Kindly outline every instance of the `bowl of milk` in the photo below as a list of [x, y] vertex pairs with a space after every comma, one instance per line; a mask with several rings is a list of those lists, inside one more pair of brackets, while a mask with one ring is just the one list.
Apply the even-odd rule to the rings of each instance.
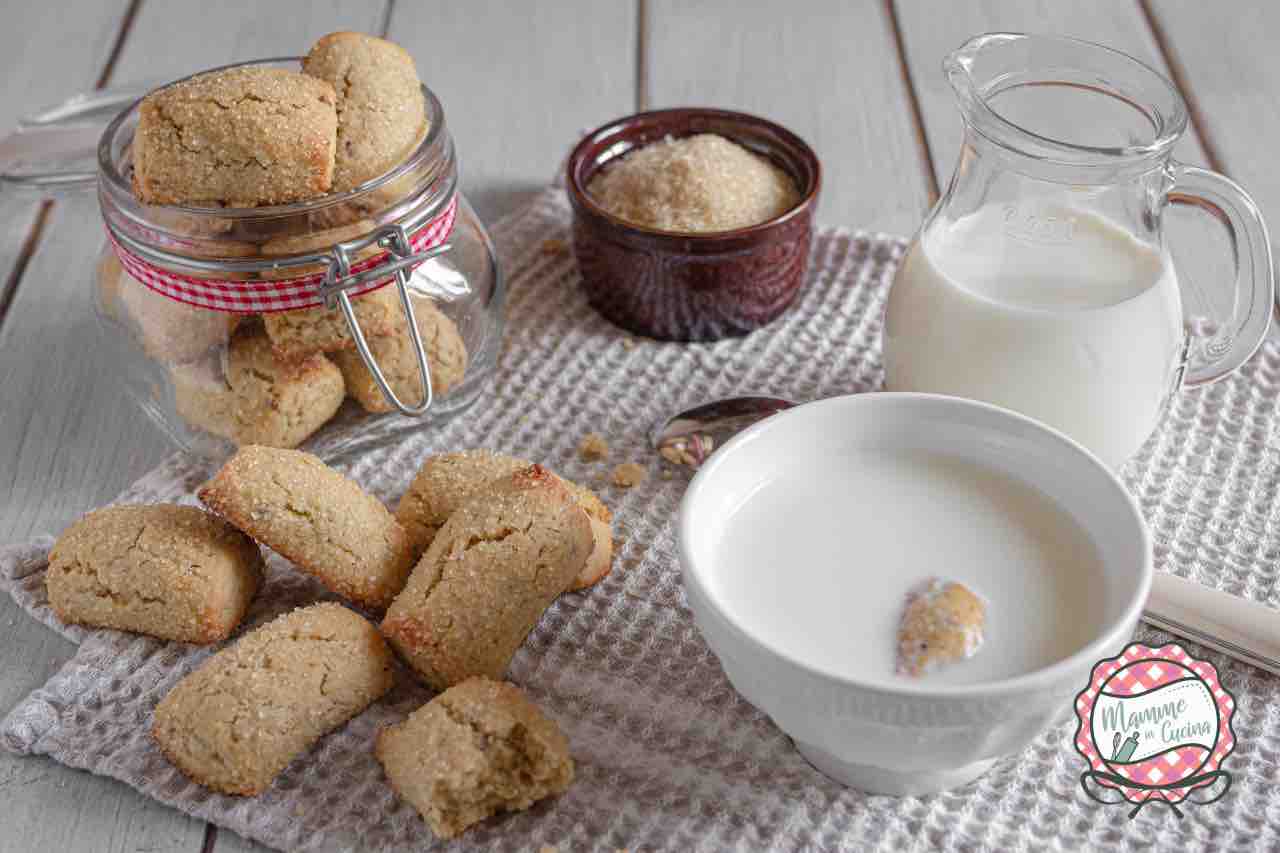
[[[812, 765], [835, 780], [876, 794], [923, 794], [968, 783], [1004, 756], [1022, 749], [1069, 708], [1097, 660], [1119, 653], [1129, 641], [1148, 596], [1153, 571], [1151, 540], [1135, 501], [1106, 465], [1079, 444], [1036, 421], [994, 405], [939, 395], [885, 392], [833, 398], [804, 405], [761, 421], [729, 441], [700, 469], [683, 498], [677, 526], [684, 587], [699, 628], [737, 691], [774, 720]], [[983, 600], [986, 612], [982, 643], [971, 656], [918, 676], [901, 674], [896, 666], [899, 623], [909, 593], [933, 577], [961, 583]]]

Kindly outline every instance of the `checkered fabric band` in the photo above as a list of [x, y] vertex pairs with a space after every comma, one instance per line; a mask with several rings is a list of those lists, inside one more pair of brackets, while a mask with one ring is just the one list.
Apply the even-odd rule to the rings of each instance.
[[[117, 256], [127, 272], [150, 289], [171, 299], [200, 308], [231, 313], [267, 313], [316, 307], [324, 303], [319, 289], [325, 278], [325, 273], [315, 273], [288, 279], [241, 281], [197, 278], [173, 272], [149, 263], [120, 244], [108, 230], [108, 237]], [[409, 238], [412, 251], [418, 253], [443, 244], [452, 232], [457, 208], [456, 194], [443, 211], [417, 229]], [[388, 251], [352, 264], [351, 274], [358, 274], [382, 264], [389, 256]], [[376, 289], [394, 280], [393, 275], [347, 290], [349, 295], [356, 296]]]

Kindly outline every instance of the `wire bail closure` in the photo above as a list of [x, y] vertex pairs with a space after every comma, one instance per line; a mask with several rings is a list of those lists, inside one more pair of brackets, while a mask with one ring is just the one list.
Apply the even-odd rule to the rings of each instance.
[[[371, 373], [385, 399], [403, 415], [416, 417], [425, 414], [433, 403], [433, 388], [427, 356], [422, 342], [408, 288], [410, 271], [424, 261], [447, 252], [452, 247], [447, 242], [414, 254], [405, 228], [399, 224], [387, 226], [359, 239], [335, 244], [332, 248], [327, 270], [318, 290], [328, 310], [341, 307], [360, 356]], [[421, 404], [409, 405], [401, 401], [392, 389], [371, 351], [356, 317], [347, 291], [388, 275], [394, 273], [419, 369], [423, 392]], [[386, 263], [353, 275], [351, 271], [351, 255], [375, 243], [389, 253]]]

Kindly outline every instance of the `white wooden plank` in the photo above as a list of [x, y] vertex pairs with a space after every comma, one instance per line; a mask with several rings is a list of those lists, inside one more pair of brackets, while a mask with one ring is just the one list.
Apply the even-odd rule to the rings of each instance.
[[[0, 754], [0, 851], [62, 850], [70, 851], [199, 850], [205, 825], [138, 796], [122, 785], [65, 768], [48, 760]], [[29, 4], [0, 33], [0, 73], [7, 83], [0, 93], [0, 120], [6, 133], [20, 115], [94, 86], [102, 72], [124, 17], [126, 1], [82, 3], [74, 11], [51, 4]], [[0, 645], [0, 714], [50, 677], [73, 651], [73, 646], [26, 616], [7, 597], [0, 600], [0, 621], [6, 641]], [[7, 197], [0, 199], [0, 282], [8, 279], [13, 261], [26, 239], [38, 202], [31, 198]], [[0, 542], [21, 538], [26, 532], [15, 514], [17, 493], [5, 479], [15, 476], [10, 458], [4, 458], [0, 484]], [[0, 388], [7, 412], [15, 403], [18, 353], [0, 351]], [[8, 324], [9, 329], [37, 318], [15, 313]], [[14, 445], [7, 430], [0, 442], [6, 457]]]
[[791, 9], [760, 3], [677, 2], [656, 0], [648, 4], [647, 90], [651, 107], [702, 105], [733, 108], [758, 114], [782, 123], [806, 139], [822, 160], [825, 178], [819, 216], [823, 221], [903, 234], [912, 232], [930, 204], [930, 187], [923, 163], [890, 23], [883, 3], [865, 0]]
[[[18, 541], [38, 530], [57, 530], [83, 511], [108, 499], [170, 452], [166, 441], [121, 393], [115, 377], [121, 366], [103, 361], [95, 351], [88, 283], [102, 231], [94, 203], [87, 198], [58, 204], [13, 302], [10, 321], [0, 331], [0, 371], [5, 403], [0, 412], [0, 542]], [[115, 82], [181, 75], [211, 65], [261, 56], [303, 53], [313, 38], [335, 29], [377, 30], [383, 18], [383, 3], [352, 5], [335, 2], [211, 3], [184, 1], [143, 4], [116, 67]], [[136, 794], [123, 785], [39, 760], [20, 760], [0, 754], [0, 779], [15, 778], [0, 800], [0, 850], [201, 850], [205, 826]], [[0, 649], [0, 698], [7, 707], [43, 680], [72, 650], [5, 600], [0, 606], [0, 620], [15, 622]], [[39, 69], [50, 70], [66, 59], [67, 51], [47, 49], [28, 58]], [[44, 773], [48, 782], [26, 785], [21, 780]], [[236, 850], [236, 837], [229, 834], [224, 850]], [[56, 11], [66, 20], [77, 16], [64, 8]]]
[[[951, 89], [940, 69], [943, 57], [973, 35], [993, 31], [1027, 32], [1069, 36], [1102, 43], [1130, 54], [1165, 72], [1169, 72], [1139, 6], [1131, 0], [1075, 0], [1069, 4], [1054, 0], [972, 0], [964, 3], [930, 4], [898, 0], [895, 5], [914, 87], [917, 93], [939, 185], [945, 187], [955, 165], [961, 142], [963, 124]], [[1204, 162], [1205, 155], [1193, 131], [1178, 145], [1176, 155], [1190, 162]]]
[[216, 841], [211, 849], [212, 853], [265, 853], [270, 849], [242, 836], [230, 830], [215, 827]]
[[61, 101], [78, 92], [92, 89], [102, 72], [114, 44], [129, 1], [81, 2], [74, 11], [55, 3], [33, 3], [14, 9], [0, 32], [0, 73], [5, 84], [0, 89], [0, 129], [7, 133], [19, 117], [35, 109]]
[[209, 67], [258, 58], [304, 55], [316, 38], [334, 30], [352, 30], [379, 34], [385, 14], [386, 1], [353, 3], [336, 0], [222, 0], [212, 3], [195, 0], [168, 0], [144, 3], [116, 68], [115, 81], [122, 82], [158, 78], [175, 78]]
[[[94, 87], [106, 64], [127, 7], [127, 0], [81, 3], [75, 14], [68, 15], [66, 9], [53, 4], [24, 4], [0, 31], [0, 77], [5, 83], [0, 89], [0, 134], [7, 134], [23, 115]], [[10, 193], [0, 194], [0, 302], [11, 271], [31, 228], [39, 203], [36, 199]]]
[[1269, 223], [1274, 246], [1280, 230], [1280, 170], [1276, 169], [1276, 141], [1280, 139], [1280, 69], [1276, 62], [1276, 34], [1280, 29], [1280, 4], [1258, 3], [1232, 11], [1219, 4], [1158, 1], [1152, 4], [1153, 18], [1164, 35], [1173, 61], [1180, 67], [1183, 86], [1205, 123], [1206, 135], [1223, 171], [1253, 194]]
[[635, 109], [636, 8], [632, 2], [580, 0], [553, 3], [504, 3], [497, 0], [479, 0], [466, 3], [397, 2], [391, 14], [389, 36], [413, 53], [421, 76], [441, 100], [459, 153], [463, 190], [483, 220], [490, 221], [509, 211], [550, 182], [580, 132]]

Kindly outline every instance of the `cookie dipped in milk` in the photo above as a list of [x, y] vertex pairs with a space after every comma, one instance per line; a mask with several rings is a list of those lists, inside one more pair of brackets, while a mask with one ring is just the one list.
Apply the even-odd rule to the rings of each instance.
[[[934, 685], [987, 682], [1015, 677], [1056, 663], [1084, 646], [1098, 630], [1099, 612], [1089, 601], [1102, 588], [1100, 558], [1091, 536], [1047, 494], [1013, 476], [955, 455], [922, 448], [876, 447], [847, 452], [828, 460], [801, 461], [766, 482], [732, 510], [719, 530], [711, 591], [734, 620], [752, 627], [762, 641], [787, 655], [846, 678], [887, 685], [922, 680]], [[953, 588], [971, 605], [948, 612]], [[961, 646], [953, 655], [944, 648], [953, 632]], [[979, 611], [981, 619], [969, 620], [963, 610]]]

